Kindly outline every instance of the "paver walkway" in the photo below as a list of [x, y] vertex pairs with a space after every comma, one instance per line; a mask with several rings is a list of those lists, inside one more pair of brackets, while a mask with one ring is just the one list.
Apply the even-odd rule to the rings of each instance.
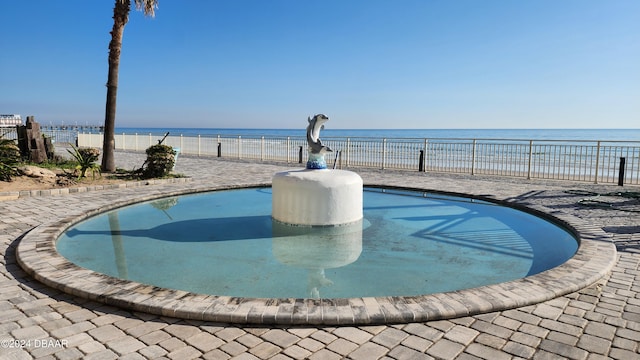
[[[35, 196], [0, 202], [0, 359], [136, 359], [153, 358], [186, 359], [199, 358], [212, 359], [451, 359], [640, 359], [640, 199], [612, 195], [616, 191], [640, 191], [638, 187], [623, 187], [590, 184], [389, 171], [357, 170], [367, 184], [371, 182], [486, 195], [521, 203], [545, 206], [552, 211], [570, 214], [586, 220], [610, 234], [618, 250], [618, 260], [610, 275], [586, 289], [536, 305], [511, 310], [449, 320], [384, 326], [338, 327], [275, 327], [243, 326], [184, 320], [131, 312], [78, 298], [46, 287], [25, 274], [15, 261], [15, 247], [21, 236], [35, 226], [65, 213], [74, 213], [125, 197], [192, 186], [205, 182], [217, 184], [235, 184], [269, 182], [274, 172], [299, 166], [260, 164], [181, 156], [175, 171], [194, 177], [192, 182], [90, 191], [48, 196]], [[130, 169], [144, 162], [143, 154], [117, 153], [117, 166]], [[595, 198], [595, 193], [609, 194]]]

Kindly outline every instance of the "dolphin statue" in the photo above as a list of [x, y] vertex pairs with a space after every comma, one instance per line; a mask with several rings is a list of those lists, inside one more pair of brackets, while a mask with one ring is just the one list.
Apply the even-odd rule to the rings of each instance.
[[322, 114], [317, 114], [312, 118], [308, 118], [309, 123], [307, 127], [307, 141], [311, 151], [311, 153], [318, 154], [326, 152], [333, 152], [329, 147], [322, 145], [320, 138], [319, 139], [320, 130], [324, 128], [324, 124], [330, 119], [326, 115]]

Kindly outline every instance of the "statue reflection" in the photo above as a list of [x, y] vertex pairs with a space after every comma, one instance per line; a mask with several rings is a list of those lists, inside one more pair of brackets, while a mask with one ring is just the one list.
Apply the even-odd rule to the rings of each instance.
[[320, 289], [333, 284], [333, 280], [326, 278], [325, 269], [339, 268], [355, 262], [359, 257], [362, 251], [362, 241], [363, 219], [353, 223], [339, 226], [319, 227], [293, 226], [276, 221], [272, 223], [273, 238], [272, 243], [272, 251], [275, 258], [282, 264], [308, 270], [307, 281], [307, 292], [310, 298], [320, 298]]

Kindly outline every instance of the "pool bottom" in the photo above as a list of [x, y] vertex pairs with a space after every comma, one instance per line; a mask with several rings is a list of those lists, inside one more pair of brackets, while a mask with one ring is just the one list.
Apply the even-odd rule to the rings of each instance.
[[[93, 208], [88, 204], [85, 210], [88, 214], [68, 219], [64, 214], [34, 229], [23, 237], [17, 247], [17, 259], [20, 266], [29, 274], [46, 285], [73, 295], [132, 310], [173, 317], [230, 323], [276, 324], [359, 325], [417, 322], [458, 317], [502, 310], [539, 303], [583, 288], [592, 284], [608, 273], [615, 261], [615, 248], [603, 230], [593, 228], [573, 216], [565, 215], [555, 215], [556, 221], [563, 223], [579, 236], [580, 245], [576, 255], [560, 266], [522, 279], [470, 289], [437, 294], [401, 297], [361, 297], [328, 300], [286, 298], [282, 299], [271, 298], [265, 299], [196, 294], [185, 291], [177, 291], [114, 278], [85, 269], [71, 263], [59, 255], [55, 249], [56, 239], [65, 229], [89, 216], [109, 209]], [[149, 195], [140, 194], [129, 196], [111, 205], [114, 208], [152, 199], [159, 194]], [[202, 186], [188, 191], [165, 193], [171, 195], [196, 191], [219, 190], [223, 187]], [[543, 213], [548, 209], [535, 206], [531, 210]]]
[[336, 298], [399, 296], [413, 296], [451, 291], [499, 283], [525, 277], [559, 265], [575, 254], [577, 243], [569, 232], [536, 216], [488, 202], [472, 199], [390, 189], [367, 189], [364, 193], [364, 220], [354, 224], [332, 227], [287, 226], [270, 219], [271, 188], [248, 188], [168, 198], [129, 206], [96, 216], [71, 227], [57, 241], [57, 251], [78, 266], [119, 278], [167, 288], [211, 295], [265, 298]]

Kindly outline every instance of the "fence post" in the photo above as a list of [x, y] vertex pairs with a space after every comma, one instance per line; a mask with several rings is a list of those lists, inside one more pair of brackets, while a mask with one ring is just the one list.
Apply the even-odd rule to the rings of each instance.
[[532, 163], [532, 150], [533, 140], [529, 140], [529, 147], [528, 162], [527, 179], [531, 179]]
[[424, 172], [424, 157], [425, 153], [424, 150], [420, 150], [419, 155], [419, 172]]
[[471, 168], [471, 175], [475, 175], [475, 167], [476, 149], [477, 139], [473, 139], [472, 151]]
[[286, 149], [287, 159], [287, 163], [290, 163], [290, 154], [291, 150], [290, 143], [290, 138], [288, 135], [286, 145], [287, 145]]
[[625, 164], [626, 158], [624, 157], [620, 157], [620, 163], [618, 179], [618, 186], [623, 186], [624, 182], [625, 172]]
[[597, 184], [598, 184], [599, 167], [600, 155], [601, 145], [601, 141], [597, 141], [596, 163], [595, 168], [595, 179], [594, 183]]
[[302, 164], [303, 154], [303, 146], [299, 146], [298, 163]]
[[386, 161], [386, 146], [387, 140], [385, 137], [383, 140], [382, 157], [382, 165], [381, 167], [383, 171], [385, 169]]
[[241, 135], [239, 135], [238, 138], [237, 149], [238, 155], [238, 159], [241, 159], [242, 157], [242, 150], [241, 139]]
[[222, 155], [222, 146], [221, 141], [220, 143], [218, 139], [217, 152], [217, 156], [219, 159]]
[[198, 136], [198, 152], [197, 150], [198, 157], [201, 156], [201, 137], [199, 133]]
[[425, 138], [424, 141], [424, 172], [428, 171], [427, 170], [427, 155], [428, 139]]
[[265, 157], [264, 155], [265, 141], [264, 136], [262, 136], [261, 139], [261, 161], [264, 161]]
[[346, 152], [345, 167], [349, 167], [350, 151], [350, 138], [347, 138], [346, 148]]
[[134, 137], [135, 151], [136, 151], [140, 150], [138, 148], [138, 134], [136, 133], [135, 132]]

